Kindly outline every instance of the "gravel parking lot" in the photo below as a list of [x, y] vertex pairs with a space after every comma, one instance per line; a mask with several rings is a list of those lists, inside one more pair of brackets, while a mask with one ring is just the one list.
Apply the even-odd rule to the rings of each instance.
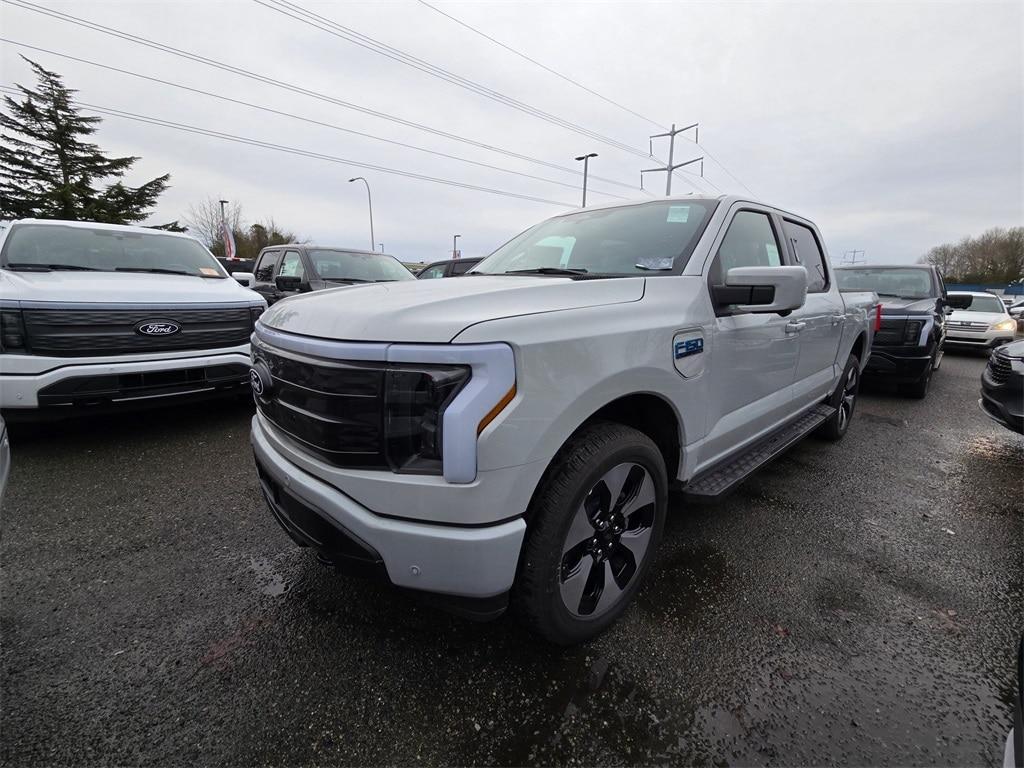
[[586, 648], [556, 649], [533, 640], [508, 619], [480, 626], [437, 612], [380, 584], [334, 575], [286, 538], [263, 506], [248, 447], [249, 408], [233, 403], [18, 430], [13, 438], [14, 468], [2, 520], [2, 760], [9, 764], [412, 764], [805, 764], [998, 765], [1009, 726], [1014, 644], [1023, 626], [1022, 439], [985, 419], [976, 406], [982, 358], [947, 355], [927, 401], [906, 400], [884, 389], [864, 393], [850, 434], [837, 445], [810, 440], [796, 447], [722, 503], [699, 507], [675, 500], [656, 574], [624, 621]]

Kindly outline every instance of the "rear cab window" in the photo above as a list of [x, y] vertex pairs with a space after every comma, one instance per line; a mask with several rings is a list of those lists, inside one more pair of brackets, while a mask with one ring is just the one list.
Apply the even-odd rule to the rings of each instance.
[[828, 275], [825, 258], [821, 247], [816, 235], [812, 229], [804, 225], [789, 219], [783, 219], [783, 229], [791, 247], [797, 264], [804, 267], [807, 273], [808, 287], [808, 293], [825, 292], [828, 287]]

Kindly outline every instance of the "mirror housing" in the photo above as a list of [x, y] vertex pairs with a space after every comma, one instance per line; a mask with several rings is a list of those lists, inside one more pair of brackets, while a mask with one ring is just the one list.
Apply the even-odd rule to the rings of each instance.
[[771, 313], [786, 314], [805, 305], [807, 289], [807, 273], [803, 266], [740, 267], [729, 269], [726, 275], [726, 285], [713, 287], [712, 293], [716, 308], [728, 307], [731, 314], [756, 313]]
[[276, 288], [280, 291], [294, 291], [305, 292], [310, 290], [309, 283], [304, 281], [302, 277], [298, 276], [282, 275], [278, 275], [275, 279]]
[[253, 273], [245, 272], [233, 272], [230, 276], [242, 285], [248, 288], [252, 288], [255, 283], [255, 276]]

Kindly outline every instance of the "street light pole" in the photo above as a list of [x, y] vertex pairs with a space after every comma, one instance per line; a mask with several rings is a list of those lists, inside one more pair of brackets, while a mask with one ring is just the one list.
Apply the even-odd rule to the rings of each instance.
[[377, 245], [382, 253], [384, 252], [384, 248], [383, 243], [378, 243]]
[[376, 241], [375, 240], [373, 225], [372, 204], [372, 199], [369, 185], [367, 180], [363, 177], [355, 177], [348, 180], [351, 183], [359, 180], [363, 181], [366, 187], [368, 199], [370, 229], [371, 245], [371, 251], [375, 250], [374, 245]]
[[587, 180], [588, 176], [588, 167], [589, 159], [597, 157], [598, 153], [589, 153], [575, 158], [576, 161], [583, 161], [584, 165], [583, 178], [582, 203], [582, 207], [586, 207]]
[[453, 237], [453, 245], [452, 258], [457, 260], [458, 256], [457, 240], [462, 236], [456, 233]]

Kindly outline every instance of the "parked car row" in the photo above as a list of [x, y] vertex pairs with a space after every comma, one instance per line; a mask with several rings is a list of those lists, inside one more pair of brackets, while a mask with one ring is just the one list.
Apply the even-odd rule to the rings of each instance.
[[[832, 268], [816, 225], [801, 216], [745, 198], [690, 195], [586, 208], [554, 217], [523, 232], [486, 258], [430, 263], [416, 276], [389, 254], [296, 243], [268, 247], [249, 265], [219, 262], [191, 237], [135, 227], [48, 221], [15, 221], [0, 242], [0, 406], [8, 416], [50, 414], [244, 392], [256, 401], [251, 436], [260, 486], [274, 517], [292, 539], [336, 567], [370, 572], [466, 616], [491, 619], [511, 606], [531, 629], [555, 643], [584, 642], [614, 622], [632, 601], [656, 555], [671, 486], [696, 499], [720, 497], [796, 442], [814, 433], [832, 442], [844, 437], [853, 419], [862, 375], [892, 376], [911, 395], [924, 398], [947, 343], [994, 344], [1004, 338], [1004, 322], [984, 295], [948, 293], [934, 267]], [[1013, 376], [1024, 363], [1013, 349], [999, 348], [986, 373], [983, 406], [992, 417], [1013, 425]]]

